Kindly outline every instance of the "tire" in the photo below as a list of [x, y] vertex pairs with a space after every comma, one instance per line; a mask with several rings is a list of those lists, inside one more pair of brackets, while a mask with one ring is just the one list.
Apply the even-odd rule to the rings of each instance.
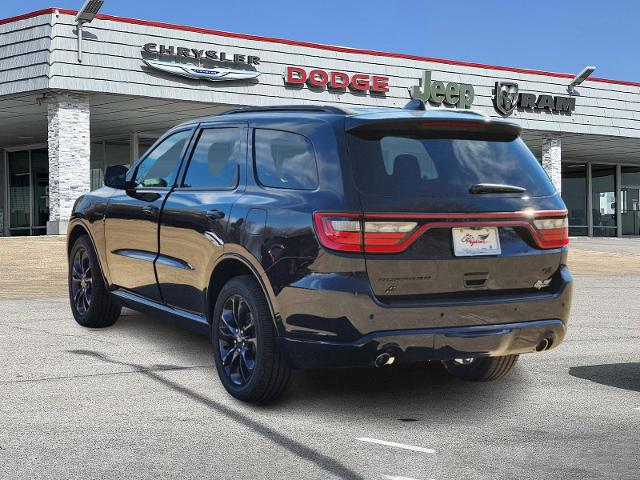
[[475, 358], [469, 363], [462, 363], [458, 360], [442, 361], [448, 373], [463, 380], [472, 381], [491, 381], [499, 379], [505, 376], [513, 370], [520, 355], [507, 355], [509, 356], [489, 357], [479, 357]]
[[285, 392], [292, 379], [292, 372], [277, 348], [277, 338], [271, 313], [263, 292], [251, 275], [233, 277], [221, 290], [214, 308], [211, 337], [216, 367], [221, 381], [228, 393], [238, 399], [249, 403], [264, 404], [274, 401]]
[[88, 236], [84, 235], [77, 239], [72, 248], [69, 256], [68, 281], [69, 296], [72, 313], [77, 323], [85, 327], [94, 328], [103, 328], [113, 325], [119, 317], [121, 310], [121, 306], [113, 297], [107, 289], [94, 248]]

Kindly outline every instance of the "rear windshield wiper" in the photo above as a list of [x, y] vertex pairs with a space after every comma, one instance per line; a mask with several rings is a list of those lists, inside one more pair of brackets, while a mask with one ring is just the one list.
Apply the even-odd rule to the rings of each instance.
[[479, 194], [502, 193], [522, 193], [526, 191], [526, 189], [522, 187], [513, 185], [498, 184], [480, 183], [482, 184], [477, 184], [470, 187], [469, 192], [472, 194]]

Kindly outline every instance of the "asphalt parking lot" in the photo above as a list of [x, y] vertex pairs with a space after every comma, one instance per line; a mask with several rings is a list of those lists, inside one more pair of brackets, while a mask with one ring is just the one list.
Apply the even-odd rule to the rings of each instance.
[[[217, 380], [207, 340], [151, 318], [127, 312], [114, 327], [103, 330], [83, 329], [74, 322], [65, 299], [59, 293], [49, 298], [35, 298], [18, 290], [0, 300], [0, 479], [208, 478], [223, 479], [439, 479], [637, 479], [640, 468], [640, 270], [630, 269], [622, 274], [598, 274], [588, 270], [576, 275], [574, 305], [568, 338], [562, 346], [547, 353], [522, 356], [514, 373], [501, 381], [483, 384], [464, 383], [448, 377], [439, 365], [420, 365], [370, 370], [301, 372], [287, 396], [277, 404], [266, 407], [248, 406], [230, 398]], [[639, 244], [625, 244], [633, 257]], [[17, 270], [13, 274], [5, 270], [5, 278], [21, 277]]]

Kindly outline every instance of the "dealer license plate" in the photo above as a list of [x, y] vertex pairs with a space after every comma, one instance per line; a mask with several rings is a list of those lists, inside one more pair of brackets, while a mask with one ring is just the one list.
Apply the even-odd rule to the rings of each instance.
[[452, 228], [452, 235], [454, 251], [455, 256], [500, 255], [501, 251], [497, 227], [478, 227], [474, 228]]

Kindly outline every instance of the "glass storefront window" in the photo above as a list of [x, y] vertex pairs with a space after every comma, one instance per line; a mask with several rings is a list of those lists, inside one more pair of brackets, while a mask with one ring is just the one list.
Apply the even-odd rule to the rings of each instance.
[[46, 234], [46, 224], [49, 218], [49, 173], [48, 154], [46, 149], [26, 150], [7, 153], [8, 187], [7, 204], [8, 217], [4, 221], [4, 233], [13, 236], [38, 235]]
[[587, 164], [562, 164], [562, 197], [568, 209], [569, 233], [572, 236], [584, 236], [588, 235], [587, 203]]
[[104, 142], [100, 141], [98, 142], [92, 142], [90, 148], [90, 187], [92, 191], [103, 186], [104, 168]]
[[621, 226], [623, 235], [640, 235], [640, 167], [629, 167], [623, 166], [621, 169], [621, 193], [620, 191]]
[[32, 234], [36, 235], [41, 234], [46, 234], [46, 225], [49, 218], [49, 172], [48, 153], [46, 149], [31, 150], [31, 161], [32, 203], [33, 211], [32, 210], [33, 225]]
[[9, 197], [9, 223], [11, 235], [29, 235], [31, 223], [30, 190], [29, 151], [21, 151], [17, 152], [9, 152], [8, 157]]
[[90, 189], [94, 190], [104, 186], [104, 173], [106, 168], [112, 165], [119, 165], [130, 166], [130, 144], [129, 140], [107, 140], [103, 141], [92, 142], [91, 147], [90, 168], [91, 172], [90, 176], [91, 182]]
[[616, 213], [616, 204], [615, 183], [616, 167], [613, 165], [602, 165], [592, 164], [592, 192], [593, 236], [616, 236], [617, 232]]
[[105, 142], [105, 168], [114, 165], [119, 165], [130, 166], [130, 141], [125, 141], [109, 140]]
[[[113, 165], [123, 165], [127, 167], [131, 166], [131, 144], [129, 140], [117, 140], [107, 140], [92, 142], [91, 147], [90, 168], [91, 190], [98, 189], [104, 185], [104, 173], [106, 168]], [[141, 155], [155, 142], [155, 138], [145, 137], [138, 140], [138, 150]]]

